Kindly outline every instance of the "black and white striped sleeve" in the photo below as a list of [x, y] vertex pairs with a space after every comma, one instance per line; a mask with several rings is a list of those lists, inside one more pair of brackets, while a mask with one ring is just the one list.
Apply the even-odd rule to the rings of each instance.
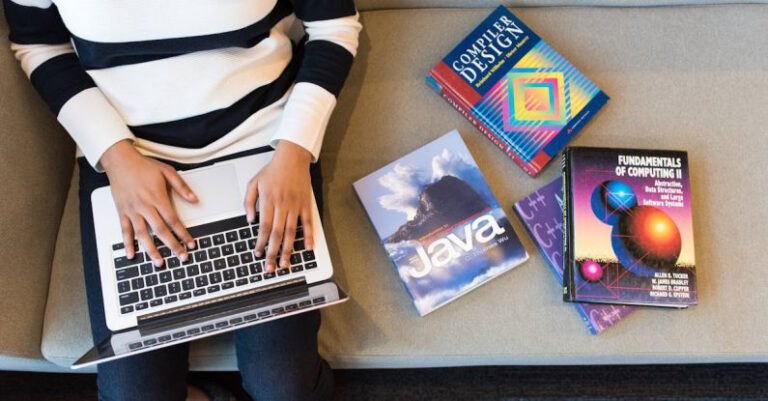
[[358, 45], [358, 37], [362, 28], [353, 0], [294, 0], [296, 17], [302, 21], [308, 37], [304, 51], [304, 55], [293, 90], [286, 104], [282, 120], [277, 132], [271, 142], [274, 147], [279, 140], [288, 140], [303, 147], [311, 152], [315, 161], [319, 156], [326, 128], [338, 96], [349, 73]]
[[91, 165], [101, 170], [99, 161], [103, 153], [113, 144], [124, 139], [135, 139], [120, 115], [104, 96], [82, 67], [70, 42], [70, 34], [63, 22], [56, 6], [49, 0], [3, 0], [6, 18], [9, 25], [11, 48], [33, 85], [55, 115], [77, 144]]

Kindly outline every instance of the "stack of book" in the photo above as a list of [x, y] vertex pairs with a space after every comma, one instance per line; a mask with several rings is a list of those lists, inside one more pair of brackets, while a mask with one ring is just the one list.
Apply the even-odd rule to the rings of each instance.
[[[573, 303], [593, 335], [613, 326], [641, 305], [683, 308], [697, 303], [697, 293], [687, 153], [679, 151], [577, 147], [565, 147], [569, 141], [610, 99], [606, 94], [505, 7], [498, 7], [427, 74], [427, 82], [533, 178], [562, 151], [562, 176], [514, 205], [514, 209], [563, 287], [562, 300]], [[421, 316], [430, 312], [527, 260], [528, 256], [508, 220], [458, 133], [454, 131], [354, 183], [354, 187]]]

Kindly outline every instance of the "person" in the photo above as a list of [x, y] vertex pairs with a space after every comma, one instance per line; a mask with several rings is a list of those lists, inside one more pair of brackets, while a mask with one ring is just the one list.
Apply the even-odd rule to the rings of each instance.
[[[182, 261], [197, 245], [174, 211], [170, 190], [192, 203], [197, 198], [176, 171], [275, 148], [272, 160], [249, 182], [244, 207], [249, 219], [261, 221], [254, 254], [265, 257], [268, 271], [287, 265], [298, 222], [311, 229], [310, 196], [320, 193], [318, 159], [326, 127], [356, 53], [361, 25], [352, 0], [245, 0], [149, 1], [3, 0], [11, 48], [34, 87], [78, 146], [82, 250], [92, 335], [95, 341], [107, 336], [89, 197], [91, 190], [109, 183], [120, 217], [128, 256], [135, 254], [134, 237], [160, 270], [165, 261], [151, 236], [155, 235]], [[237, 362], [246, 392], [255, 400], [298, 400], [327, 399], [332, 389], [332, 372], [316, 351], [320, 313], [311, 312], [235, 331]], [[97, 381], [100, 400], [182, 400], [195, 397], [210, 398], [211, 394], [186, 385], [189, 345], [183, 344], [98, 365]], [[313, 247], [309, 234], [305, 246]]]

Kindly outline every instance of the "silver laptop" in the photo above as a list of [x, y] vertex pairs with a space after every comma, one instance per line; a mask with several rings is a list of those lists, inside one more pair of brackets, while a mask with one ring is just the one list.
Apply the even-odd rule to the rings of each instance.
[[181, 262], [159, 239], [155, 241], [166, 262], [161, 268], [156, 268], [142, 248], [138, 247], [134, 259], [127, 259], [118, 215], [109, 187], [98, 188], [91, 195], [106, 321], [107, 326], [114, 334], [97, 345], [72, 367], [77, 368], [208, 336], [343, 302], [348, 296], [331, 280], [333, 270], [317, 207], [312, 197], [314, 246], [313, 250], [305, 249], [303, 227], [299, 225], [289, 267], [267, 274], [264, 259], [253, 256], [259, 222], [248, 224], [242, 204], [248, 181], [269, 162], [274, 151], [224, 161], [205, 167], [179, 172], [200, 200], [192, 205], [179, 198], [172, 198], [179, 217], [197, 242], [197, 247], [189, 252], [189, 261]]

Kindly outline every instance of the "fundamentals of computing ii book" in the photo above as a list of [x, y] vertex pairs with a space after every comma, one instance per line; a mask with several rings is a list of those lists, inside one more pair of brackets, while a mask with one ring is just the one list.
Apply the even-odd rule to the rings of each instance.
[[535, 176], [607, 101], [609, 97], [505, 7], [498, 7], [427, 74], [427, 82], [450, 103], [529, 174]]
[[[562, 211], [563, 203], [563, 187], [561, 178], [558, 178], [516, 203], [514, 209], [540, 250], [545, 260], [550, 267], [559, 285], [563, 282], [563, 215]], [[636, 309], [630, 306], [582, 303], [573, 303], [576, 309], [586, 324], [590, 332], [596, 335], [618, 323]]]
[[418, 312], [423, 316], [524, 262], [529, 257], [504, 212], [457, 131], [453, 131], [374, 172], [354, 183], [354, 188], [401, 280], [412, 298]]
[[679, 308], [698, 303], [690, 186], [687, 153], [682, 151], [572, 147], [565, 149], [563, 162], [565, 240], [564, 259], [564, 299], [568, 301], [677, 307]]

